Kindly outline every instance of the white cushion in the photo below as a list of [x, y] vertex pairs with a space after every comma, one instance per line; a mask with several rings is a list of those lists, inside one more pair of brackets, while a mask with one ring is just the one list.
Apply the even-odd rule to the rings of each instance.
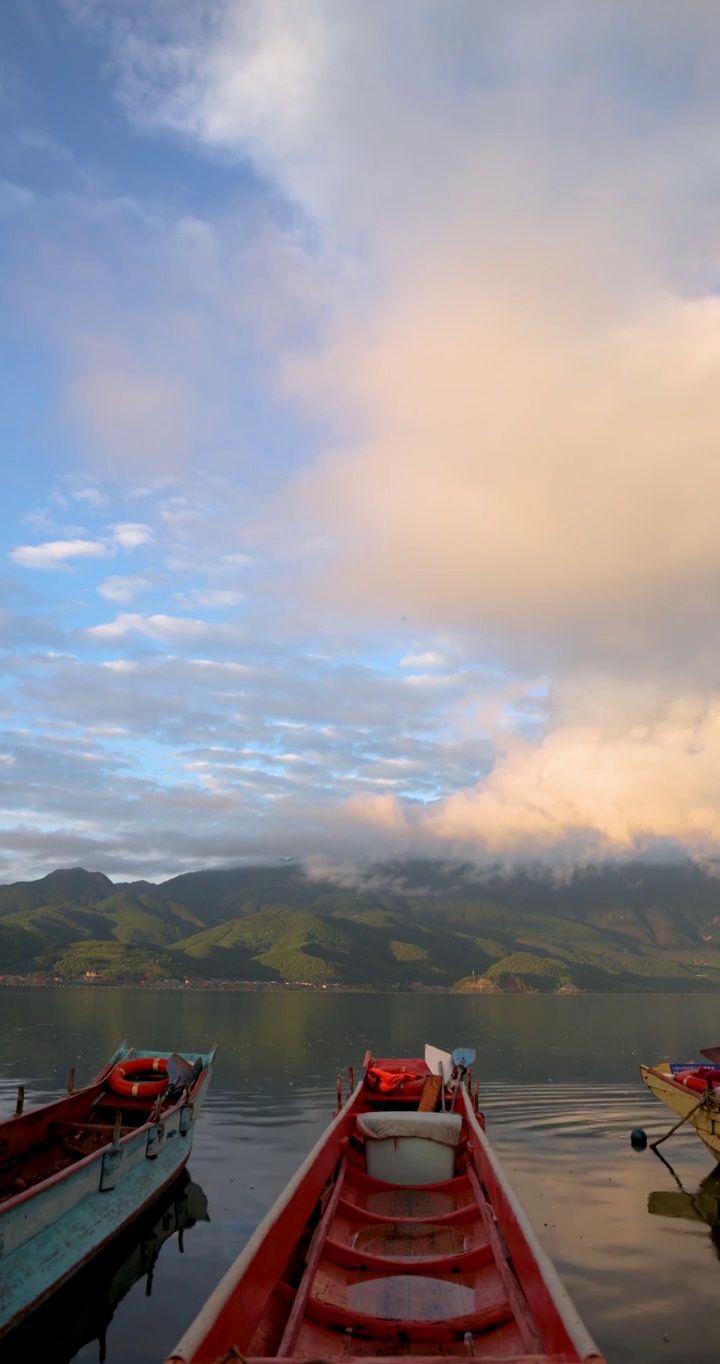
[[431, 1141], [455, 1148], [460, 1140], [462, 1124], [461, 1114], [435, 1112], [421, 1113], [414, 1111], [407, 1112], [400, 1110], [361, 1114], [357, 1119], [357, 1127], [360, 1134], [369, 1140], [382, 1140], [390, 1138], [414, 1138]]

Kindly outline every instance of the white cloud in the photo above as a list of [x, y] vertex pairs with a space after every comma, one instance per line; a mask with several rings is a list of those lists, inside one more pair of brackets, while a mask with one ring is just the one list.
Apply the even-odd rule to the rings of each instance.
[[248, 150], [260, 159], [290, 166], [306, 153], [321, 125], [327, 76], [332, 76], [332, 60], [339, 57], [336, 33], [338, 29], [324, 0], [302, 8], [283, 2], [269, 7], [260, 0], [248, 0], [243, 4], [200, 5], [176, 17], [169, 30], [162, 24], [144, 23], [141, 11], [128, 42], [119, 32], [116, 49], [119, 97], [130, 119], [147, 127], [167, 127], [213, 148], [236, 153]]
[[176, 617], [160, 613], [147, 616], [137, 613], [119, 613], [113, 621], [89, 627], [82, 632], [86, 637], [98, 640], [117, 640], [135, 633], [166, 643], [173, 644], [196, 639], [206, 635], [212, 628], [206, 622], [188, 617]]
[[123, 603], [131, 601], [134, 597], [153, 588], [153, 580], [147, 577], [139, 576], [133, 576], [111, 575], [98, 586], [98, 593], [108, 600]]
[[43, 153], [55, 161], [73, 169], [79, 169], [75, 158], [66, 145], [56, 138], [38, 129], [30, 127], [21, 127], [15, 131], [15, 137], [22, 146], [30, 150]]
[[152, 533], [150, 527], [142, 523], [125, 522], [116, 524], [111, 528], [115, 541], [124, 549], [133, 549], [148, 543], [152, 540]]
[[[514, 297], [522, 257], [496, 257], [490, 274], [458, 256], [449, 267], [430, 257], [378, 318], [377, 327], [339, 339], [323, 357], [321, 379], [334, 403], [350, 375], [349, 401], [374, 434], [324, 459], [292, 489], [291, 506], [314, 518], [332, 547], [330, 573], [325, 552], [316, 591], [326, 602], [396, 619], [402, 612], [426, 626], [456, 624], [512, 639], [533, 634], [596, 654], [677, 653], [678, 630], [704, 652], [715, 637], [715, 604], [720, 581], [720, 544], [713, 510], [720, 496], [715, 434], [720, 427], [720, 303], [715, 299], [632, 302], [635, 315], [600, 316], [584, 292], [565, 285], [551, 254], [534, 262], [536, 297]], [[297, 377], [306, 392], [320, 379], [314, 365]]]
[[452, 674], [443, 674], [435, 672], [429, 672], [431, 673], [409, 674], [403, 679], [406, 686], [432, 688], [443, 687], [453, 680]]
[[253, 557], [243, 553], [236, 552], [222, 555], [222, 563], [231, 567], [243, 567], [252, 565], [254, 561]]
[[27, 187], [6, 179], [0, 178], [0, 217], [10, 217], [29, 209], [36, 201], [36, 195]]
[[106, 506], [109, 500], [108, 496], [95, 487], [91, 486], [87, 486], [72, 490], [72, 497], [77, 500], [83, 501], [95, 508]]
[[434, 651], [428, 651], [423, 653], [406, 655], [400, 661], [400, 667], [415, 667], [424, 668], [441, 667], [446, 666], [448, 659], [443, 655]]
[[473, 790], [457, 792], [430, 809], [422, 821], [423, 831], [443, 845], [475, 846], [489, 856], [572, 851], [603, 856], [634, 854], [663, 841], [701, 855], [720, 846], [720, 702], [691, 697], [659, 705], [653, 717], [641, 706], [642, 724], [617, 720], [610, 730], [591, 723], [561, 723], [537, 745], [515, 741], [497, 762], [490, 776]]
[[104, 557], [109, 552], [105, 542], [77, 539], [53, 541], [33, 546], [21, 546], [10, 552], [10, 560], [23, 567], [38, 569], [53, 569], [66, 566], [68, 560]]
[[24, 524], [27, 524], [34, 532], [38, 533], [49, 532], [52, 527], [52, 519], [48, 511], [43, 509], [30, 511], [25, 514], [22, 519]]
[[175, 594], [177, 600], [184, 605], [212, 609], [220, 609], [236, 605], [243, 601], [244, 597], [242, 593], [233, 590], [215, 589], [195, 589], [185, 593]]

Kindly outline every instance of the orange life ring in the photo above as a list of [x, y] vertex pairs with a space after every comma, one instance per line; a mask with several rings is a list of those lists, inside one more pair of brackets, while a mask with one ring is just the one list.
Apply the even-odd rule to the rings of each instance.
[[720, 1083], [720, 1069], [706, 1066], [698, 1066], [684, 1071], [676, 1072], [673, 1078], [685, 1087], [700, 1093], [704, 1092], [708, 1087], [712, 1088]]
[[[107, 1080], [108, 1087], [115, 1093], [125, 1097], [153, 1099], [164, 1093], [168, 1088], [167, 1058], [161, 1057], [135, 1057], [121, 1063], [114, 1067]], [[158, 1078], [153, 1079], [141, 1077], [153, 1075]]]
[[683, 1072], [680, 1076], [676, 1077], [683, 1086], [699, 1093], [705, 1092], [707, 1084], [705, 1079], [690, 1072]]

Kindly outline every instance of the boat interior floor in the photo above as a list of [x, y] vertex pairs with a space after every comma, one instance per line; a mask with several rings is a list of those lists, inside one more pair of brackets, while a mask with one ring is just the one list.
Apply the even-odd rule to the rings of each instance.
[[420, 1355], [471, 1355], [477, 1359], [547, 1358], [526, 1301], [510, 1267], [492, 1213], [477, 1177], [468, 1168], [432, 1187], [389, 1186], [344, 1159], [320, 1220], [305, 1251], [303, 1266], [277, 1285], [270, 1311], [265, 1313], [247, 1355], [329, 1360], [343, 1356]]

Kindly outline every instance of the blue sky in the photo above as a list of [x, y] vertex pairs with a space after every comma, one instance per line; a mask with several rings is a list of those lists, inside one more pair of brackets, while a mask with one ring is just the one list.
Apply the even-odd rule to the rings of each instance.
[[81, 863], [123, 878], [262, 857], [299, 856], [320, 869], [410, 853], [497, 863], [678, 852], [715, 857], [720, 833], [718, 440], [720, 435], [719, 18], [713, 4], [496, 5], [482, 0], [346, 0], [201, 0], [184, 7], [167, 0], [7, 0], [0, 16], [0, 441], [2, 449], [0, 771], [0, 879]]

